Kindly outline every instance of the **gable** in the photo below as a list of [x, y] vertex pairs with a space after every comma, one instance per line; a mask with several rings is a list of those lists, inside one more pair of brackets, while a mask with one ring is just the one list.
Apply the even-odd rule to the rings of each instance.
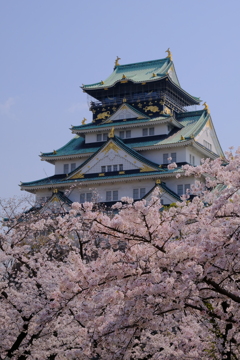
[[150, 201], [153, 195], [157, 196], [153, 193], [157, 190], [156, 189], [160, 190], [158, 195], [161, 200], [161, 203], [164, 205], [169, 205], [178, 201], [181, 201], [180, 197], [175, 193], [167, 187], [165, 183], [158, 180], [156, 185], [145, 195], [144, 199], [148, 202]]
[[147, 118], [147, 116], [138, 111], [131, 107], [127, 104], [122, 104], [116, 112], [111, 116], [110, 116], [106, 122], [120, 120], [134, 119], [139, 118], [137, 119], [142, 119]]
[[222, 154], [222, 150], [220, 145], [212, 122], [210, 117], [204, 126], [195, 138], [195, 140], [216, 154], [218, 154], [220, 157]]
[[117, 171], [121, 173], [130, 170], [140, 170], [140, 172], [147, 172], [160, 170], [157, 168], [157, 164], [151, 164], [148, 160], [144, 159], [141, 155], [132, 150], [125, 149], [119, 144], [112, 140], [110, 140], [97, 152], [87, 161], [74, 172], [74, 174], [70, 175], [69, 179], [74, 179], [83, 178], [85, 174], [94, 174], [98, 173], [101, 177], [101, 173]]

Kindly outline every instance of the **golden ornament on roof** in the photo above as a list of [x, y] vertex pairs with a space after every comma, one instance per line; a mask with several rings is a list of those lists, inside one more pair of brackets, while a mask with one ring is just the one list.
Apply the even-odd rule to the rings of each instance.
[[205, 109], [207, 113], [208, 113], [209, 115], [210, 111], [208, 104], [205, 102], [203, 103], [204, 107], [204, 111]]
[[115, 66], [119, 66], [119, 64], [120, 66], [119, 61], [121, 58], [117, 56], [116, 60], [115, 61]]
[[122, 78], [122, 79], [126, 79], [126, 77], [123, 73]]
[[165, 52], [169, 53], [168, 54], [167, 58], [169, 58], [172, 62], [172, 54], [170, 50], [170, 48], [168, 48]]
[[82, 125], [84, 125], [86, 123], [87, 119], [85, 117], [82, 121]]
[[53, 154], [57, 154], [56, 150], [53, 150]]
[[113, 126], [108, 135], [109, 138], [113, 138], [114, 136], [114, 128]]

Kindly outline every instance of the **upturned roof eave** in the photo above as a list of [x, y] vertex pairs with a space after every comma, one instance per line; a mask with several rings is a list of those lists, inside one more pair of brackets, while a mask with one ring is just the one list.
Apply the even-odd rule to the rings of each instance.
[[[104, 129], [109, 130], [113, 127], [121, 128], [132, 127], [141, 127], [147, 125], [145, 124], [151, 122], [151, 124], [164, 123], [174, 123], [176, 127], [181, 128], [185, 127], [179, 122], [179, 121], [172, 117], [168, 115], [164, 116], [161, 116], [157, 118], [152, 118], [140, 119], [142, 120], [137, 119], [135, 123], [131, 122], [131, 124], [128, 124], [128, 121], [119, 123], [117, 125], [117, 120], [115, 124], [114, 121], [110, 123], [106, 123], [92, 126], [88, 128], [84, 127], [79, 129], [73, 127], [69, 130], [71, 130], [73, 134], [80, 134], [94, 132], [97, 130], [100, 130], [103, 126], [104, 124]], [[79, 127], [83, 126], [85, 125], [81, 125]], [[162, 117], [162, 119], [158, 118]]]
[[118, 176], [107, 177], [85, 178], [74, 179], [70, 180], [52, 183], [50, 181], [48, 184], [40, 185], [20, 185], [21, 190], [25, 190], [30, 192], [42, 189], [64, 188], [68, 188], [71, 184], [82, 183], [88, 182], [90, 185], [102, 183], [122, 182], [126, 182], [126, 178], [129, 181], [135, 181], [138, 179], [146, 179], [150, 178], [155, 179], [160, 178], [175, 177], [177, 173], [183, 173], [183, 169], [177, 169], [177, 171], [159, 171], [142, 173], [134, 174], [122, 174]]

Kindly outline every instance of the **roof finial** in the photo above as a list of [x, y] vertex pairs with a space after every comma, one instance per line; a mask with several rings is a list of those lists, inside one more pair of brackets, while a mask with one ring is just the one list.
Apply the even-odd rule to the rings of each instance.
[[114, 136], [114, 128], [113, 126], [108, 135], [109, 138], [113, 138]]
[[121, 59], [121, 58], [117, 56], [116, 60], [115, 61], [115, 67], [120, 65], [118, 61]]
[[87, 120], [84, 116], [84, 119], [82, 120], [82, 124], [83, 126], [86, 122]]
[[169, 53], [168, 54], [167, 58], [171, 59], [169, 60], [172, 61], [172, 54], [170, 50], [170, 48], [168, 48], [165, 52]]
[[202, 110], [206, 110], [207, 113], [210, 114], [210, 110], [208, 105], [205, 101], [203, 104], [204, 105], [204, 109]]

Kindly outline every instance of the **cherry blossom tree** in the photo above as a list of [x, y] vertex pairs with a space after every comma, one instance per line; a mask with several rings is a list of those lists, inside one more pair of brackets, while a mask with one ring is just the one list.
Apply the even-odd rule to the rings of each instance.
[[70, 211], [56, 216], [49, 214], [28, 214], [18, 219], [11, 219], [2, 229], [0, 235], [0, 359], [28, 360], [76, 360], [123, 360], [226, 359], [240, 359], [240, 155], [240, 150], [234, 154], [229, 150], [226, 162], [221, 159], [203, 161], [202, 165], [196, 167], [184, 166], [185, 174], [197, 177], [192, 191], [196, 195], [190, 202], [187, 194], [176, 206], [161, 210], [159, 194], [155, 193], [150, 202], [122, 198], [122, 203], [117, 203], [110, 214], [93, 208], [92, 203], [74, 203]]

